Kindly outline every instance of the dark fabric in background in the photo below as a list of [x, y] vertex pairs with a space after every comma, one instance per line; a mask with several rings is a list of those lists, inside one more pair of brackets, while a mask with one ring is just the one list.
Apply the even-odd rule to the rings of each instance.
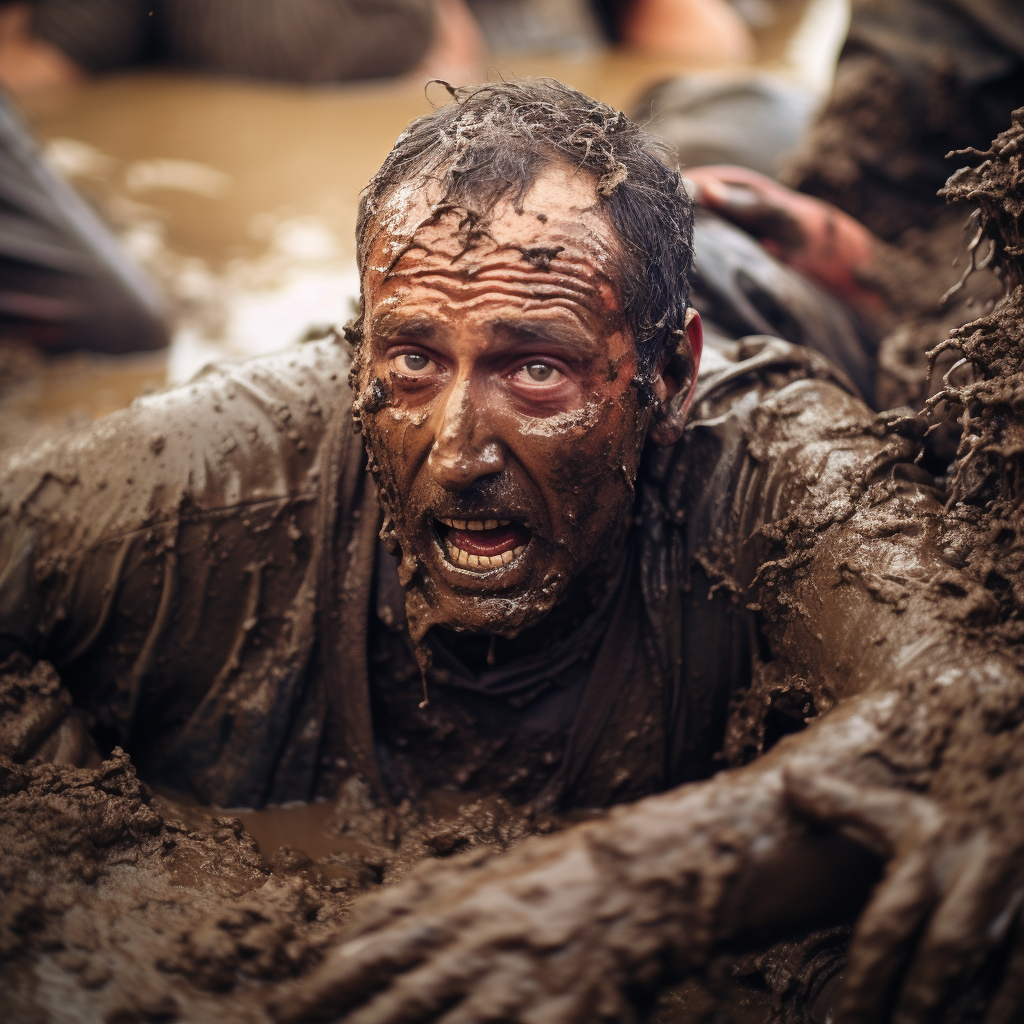
[[986, 149], [993, 138], [1009, 126], [1011, 112], [1024, 104], [1024, 4], [1019, 0], [854, 0], [850, 32], [841, 54], [831, 98], [783, 177], [787, 184], [836, 204], [885, 239], [894, 239], [909, 227], [926, 225], [946, 204], [935, 195], [962, 160], [947, 158], [948, 152], [972, 147]]
[[424, 56], [431, 42], [433, 16], [430, 0], [154, 0], [36, 0], [33, 15], [33, 30], [91, 73], [102, 72], [156, 60], [191, 69], [307, 82], [329, 81], [390, 76], [409, 70]]
[[165, 305], [156, 287], [125, 254], [107, 228], [81, 198], [45, 164], [29, 131], [0, 91], [0, 337], [32, 342], [52, 351], [84, 348], [114, 353], [160, 348], [169, 342]]

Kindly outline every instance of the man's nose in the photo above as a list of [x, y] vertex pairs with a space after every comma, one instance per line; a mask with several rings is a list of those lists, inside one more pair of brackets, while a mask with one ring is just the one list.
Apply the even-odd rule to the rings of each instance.
[[440, 427], [428, 457], [428, 466], [436, 481], [447, 490], [454, 492], [464, 490], [482, 477], [501, 472], [505, 464], [504, 448], [491, 431], [486, 407], [480, 403], [469, 379], [457, 383], [448, 394]]

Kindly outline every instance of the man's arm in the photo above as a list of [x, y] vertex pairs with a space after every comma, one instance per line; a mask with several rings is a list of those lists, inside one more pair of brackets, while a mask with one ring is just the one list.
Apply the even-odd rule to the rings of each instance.
[[[250, 806], [264, 799], [278, 772], [292, 707], [301, 695], [315, 615], [321, 450], [331, 415], [348, 416], [347, 357], [340, 347], [325, 341], [207, 373], [186, 386], [140, 400], [130, 408], [35, 449], [9, 453], [0, 471], [0, 664], [12, 651], [52, 662], [79, 705], [132, 754], [141, 770], [195, 790], [221, 806]], [[281, 770], [289, 800], [306, 796], [310, 782], [304, 773]]]
[[[867, 432], [864, 408], [821, 381], [792, 384], [763, 409], [761, 457], [792, 466], [785, 479], [763, 481], [765, 506], [776, 513], [778, 534], [806, 535], [806, 547], [793, 542], [760, 589], [775, 657], [838, 702], [836, 708], [750, 765], [614, 811], [603, 819], [555, 836], [531, 840], [507, 856], [426, 868], [404, 884], [367, 902], [348, 934], [312, 979], [280, 998], [275, 1009], [281, 1021], [332, 1019], [345, 1012], [360, 1022], [410, 1020], [627, 1020], [636, 996], [700, 966], [716, 951], [775, 939], [866, 905], [851, 953], [845, 1020], [882, 1021], [897, 1007], [920, 1022], [1014, 933], [1024, 842], [1013, 813], [1024, 793], [1024, 769], [1008, 752], [1024, 748], [1021, 725], [1008, 710], [1024, 704], [1024, 680], [1015, 664], [967, 635], [962, 619], [985, 598], [979, 587], [940, 548], [941, 507], [908, 467]], [[1020, 993], [1005, 990], [1002, 1005], [1019, 1010]], [[810, 490], [809, 504], [794, 504], [793, 493]], [[887, 865], [882, 885], [870, 896], [881, 864]], [[857, 472], [869, 482], [863, 494], [853, 485]], [[987, 742], [995, 722], [999, 739]]]

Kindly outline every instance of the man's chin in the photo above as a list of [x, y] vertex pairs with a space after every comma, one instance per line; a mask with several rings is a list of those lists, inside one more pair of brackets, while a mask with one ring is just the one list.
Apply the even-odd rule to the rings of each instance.
[[410, 628], [417, 643], [431, 627], [437, 626], [456, 632], [465, 632], [499, 636], [505, 639], [513, 639], [526, 630], [540, 623], [548, 614], [555, 603], [554, 597], [544, 597], [538, 600], [525, 600], [520, 602], [510, 599], [494, 599], [458, 600], [436, 604], [429, 609], [425, 617], [410, 613]]
[[406, 591], [406, 607], [410, 633], [417, 644], [434, 625], [456, 632], [492, 634], [511, 639], [543, 620], [557, 602], [561, 588], [551, 585], [542, 589], [536, 585], [524, 587], [505, 586], [499, 593], [487, 589], [483, 578], [459, 582], [454, 587], [448, 579], [429, 574], [413, 581]]

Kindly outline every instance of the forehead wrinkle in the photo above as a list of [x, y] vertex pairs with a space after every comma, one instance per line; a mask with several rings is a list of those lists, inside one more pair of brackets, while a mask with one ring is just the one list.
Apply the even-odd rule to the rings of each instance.
[[[514, 283], [502, 281], [488, 283], [486, 287], [467, 287], [446, 278], [425, 284], [436, 300], [441, 296], [452, 312], [463, 314], [495, 304], [505, 307], [511, 300], [518, 309], [536, 311], [564, 309], [576, 319], [582, 321], [594, 318], [602, 319], [614, 310], [598, 288], [582, 289], [559, 288], [554, 282], [541, 282], [529, 287], [518, 286]], [[432, 300], [424, 296], [410, 301], [416, 302]]]
[[389, 303], [387, 308], [377, 312], [369, 321], [369, 328], [373, 334], [380, 338], [385, 338], [400, 333], [407, 336], [429, 336], [435, 332], [436, 326], [434, 319], [424, 312], [404, 313], [402, 308]]
[[523, 270], [467, 274], [445, 271], [436, 267], [421, 267], [391, 274], [388, 279], [397, 285], [418, 286], [428, 288], [435, 288], [448, 292], [456, 291], [469, 292], [512, 291], [523, 289], [530, 291], [555, 289], [563, 292], [584, 295], [601, 295], [601, 285], [610, 283], [596, 279], [596, 275], [582, 278], [576, 274], [565, 274]]
[[[434, 265], [456, 273], [464, 273], [464, 266], [471, 266], [493, 272], [499, 269], [503, 271], [532, 265], [525, 253], [533, 250], [559, 250], [545, 273], [570, 272], [591, 275], [605, 275], [604, 264], [610, 252], [606, 246], [599, 259], [595, 260], [592, 253], [583, 250], [574, 239], [560, 238], [556, 236], [526, 239], [497, 246], [476, 245], [466, 250], [461, 244], [443, 245], [430, 245], [420, 242], [406, 247], [399, 258], [388, 265], [387, 272], [391, 274], [426, 264]], [[448, 237], [444, 241], [458, 243], [458, 238]]]
[[559, 221], [557, 214], [551, 215], [553, 219], [543, 223], [528, 217], [521, 223], [517, 214], [511, 229], [499, 221], [491, 221], [489, 233], [467, 249], [461, 233], [456, 227], [440, 223], [418, 224], [411, 230], [397, 230], [397, 225], [375, 231], [369, 250], [376, 249], [387, 261], [381, 265], [369, 257], [365, 267], [387, 277], [398, 272], [404, 263], [434, 261], [455, 265], [464, 261], [473, 265], [500, 263], [508, 267], [524, 261], [523, 249], [564, 247], [551, 264], [551, 270], [561, 267], [585, 268], [584, 273], [602, 275], [616, 288], [615, 273], [623, 256], [615, 230], [602, 214], [569, 209], [570, 214], [587, 213], [586, 221], [578, 216]]
[[381, 287], [423, 287], [440, 291], [453, 298], [459, 295], [493, 291], [513, 297], [517, 296], [535, 298], [539, 295], [561, 295], [575, 298], [585, 304], [597, 303], [603, 307], [619, 307], [619, 296], [615, 282], [599, 271], [595, 271], [586, 264], [587, 273], [562, 272], [567, 268], [542, 271], [534, 268], [525, 261], [513, 266], [494, 266], [469, 274], [462, 268], [448, 266], [432, 261], [428, 265], [420, 261], [411, 266], [396, 268], [385, 277], [378, 277]]

